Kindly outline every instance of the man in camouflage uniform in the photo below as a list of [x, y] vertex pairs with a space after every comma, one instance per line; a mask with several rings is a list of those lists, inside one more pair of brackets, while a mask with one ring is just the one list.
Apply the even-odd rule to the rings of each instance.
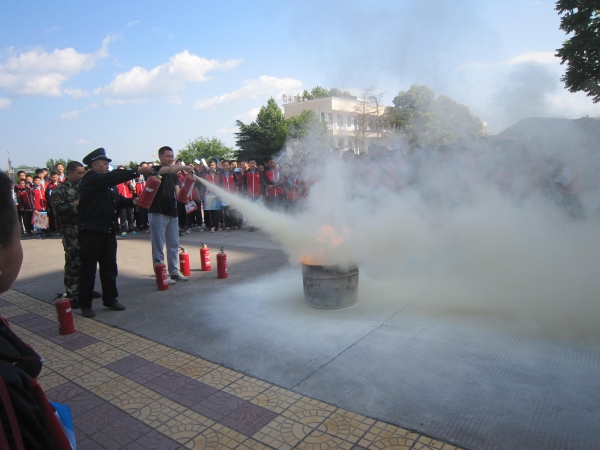
[[64, 182], [60, 184], [52, 193], [51, 198], [52, 207], [63, 226], [63, 234], [62, 239], [65, 255], [64, 283], [67, 295], [71, 300], [71, 306], [75, 309], [79, 307], [78, 294], [79, 296], [79, 280], [81, 264], [78, 224], [79, 183], [85, 174], [85, 170], [82, 164], [76, 161], [71, 161], [67, 166], [67, 176]]

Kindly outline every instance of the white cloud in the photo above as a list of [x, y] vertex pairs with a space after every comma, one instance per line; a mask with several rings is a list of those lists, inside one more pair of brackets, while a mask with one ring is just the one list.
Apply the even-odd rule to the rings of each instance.
[[114, 38], [108, 35], [103, 41], [100, 49], [94, 53], [79, 53], [74, 48], [56, 49], [49, 53], [40, 48], [36, 48], [16, 55], [9, 49], [9, 57], [5, 62], [0, 64], [0, 90], [11, 96], [27, 95], [34, 96], [58, 96], [63, 95], [62, 84], [82, 71], [91, 69], [99, 60], [108, 56], [107, 45]]
[[195, 108], [200, 109], [216, 109], [217, 106], [235, 101], [267, 95], [278, 95], [288, 91], [296, 91], [302, 88], [302, 82], [292, 78], [280, 78], [264, 75], [257, 79], [244, 81], [244, 86], [238, 90], [208, 99], [197, 101]]
[[63, 120], [72, 120], [77, 118], [81, 115], [80, 114], [88, 110], [97, 108], [99, 104], [95, 103], [92, 103], [79, 110], [75, 110], [65, 113], [62, 114], [58, 117]]
[[179, 93], [184, 87], [185, 83], [207, 81], [207, 73], [216, 70], [227, 70], [238, 66], [243, 60], [231, 60], [224, 62], [205, 59], [185, 51], [175, 55], [167, 62], [149, 70], [142, 67], [135, 67], [128, 71], [117, 75], [109, 85], [96, 89], [93, 94], [104, 96], [113, 101], [122, 101], [160, 97], [165, 98], [175, 103], [180, 103]]
[[222, 127], [218, 129], [217, 128], [217, 133], [224, 134], [228, 134], [235, 133], [239, 131], [239, 128], [237, 127]]
[[526, 63], [553, 64], [557, 64], [560, 60], [556, 57], [554, 52], [529, 52], [517, 56], [506, 62], [505, 64], [510, 65], [514, 65]]
[[55, 25], [51, 27], [45, 30], [44, 29], [44, 33], [52, 33], [52, 32], [60, 30], [60, 27], [57, 25]]
[[255, 121], [258, 114], [260, 110], [260, 108], [254, 108], [244, 113], [235, 117], [235, 119], [247, 123]]
[[65, 88], [63, 91], [64, 94], [76, 99], [86, 97], [90, 94], [86, 91], [81, 89], [77, 89]]
[[91, 143], [92, 142], [86, 139], [81, 138], [79, 139], [78, 139], [76, 143], [82, 145], [87, 145]]
[[136, 25], [141, 22], [138, 20], [133, 20], [135, 21], [131, 21], [126, 24], [126, 27], [130, 27]]
[[6, 98], [0, 98], [0, 110], [9, 110], [12, 103], [10, 99]]

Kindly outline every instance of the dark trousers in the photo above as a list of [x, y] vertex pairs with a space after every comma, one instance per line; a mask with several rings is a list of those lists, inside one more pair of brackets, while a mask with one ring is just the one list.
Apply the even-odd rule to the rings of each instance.
[[28, 210], [24, 211], [24, 225], [27, 233], [32, 233], [33, 231], [32, 219], [33, 217], [33, 211], [31, 210]]
[[187, 213], [185, 209], [185, 203], [177, 202], [177, 209], [179, 225], [180, 228], [187, 228], [188, 226], [188, 220]]
[[117, 262], [117, 242], [114, 233], [105, 233], [88, 230], [80, 230], [79, 234], [81, 253], [81, 266], [79, 284], [79, 299], [81, 308], [91, 308], [96, 274], [96, 266], [99, 265], [99, 270], [102, 289], [102, 293], [103, 305], [109, 306], [117, 302], [118, 293], [116, 282], [118, 273]]
[[220, 224], [222, 210], [204, 210], [204, 221], [205, 225], [208, 229], [213, 228], [219, 228]]
[[133, 218], [133, 212], [132, 208], [124, 208], [120, 210], [120, 228], [122, 232], [133, 231], [134, 227]]

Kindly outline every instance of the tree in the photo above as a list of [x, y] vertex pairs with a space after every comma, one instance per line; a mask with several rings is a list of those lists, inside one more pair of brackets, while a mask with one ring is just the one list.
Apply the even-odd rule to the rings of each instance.
[[322, 122], [312, 110], [305, 110], [298, 116], [291, 117], [285, 121], [287, 139], [288, 145], [292, 146], [295, 154], [303, 156], [310, 152], [319, 152], [331, 148], [331, 137], [328, 131], [328, 126], [326, 122]]
[[366, 150], [367, 146], [367, 141], [373, 138], [381, 138], [381, 123], [384, 110], [381, 100], [383, 93], [375, 93], [373, 86], [362, 91], [359, 100], [359, 104], [354, 108], [357, 116], [356, 119], [355, 131], [354, 132], [359, 153]]
[[46, 161], [46, 166], [44, 167], [48, 168], [50, 172], [54, 171], [57, 164], [62, 164], [66, 171], [66, 167], [69, 162], [73, 160], [69, 159], [66, 160], [61, 158], [55, 160], [51, 158]]
[[181, 159], [186, 163], [190, 163], [195, 160], [199, 160], [203, 158], [207, 160], [211, 158], [226, 159], [230, 158], [234, 155], [232, 149], [226, 146], [223, 142], [216, 138], [209, 139], [203, 137], [199, 137], [192, 141], [188, 142], [184, 148], [178, 151], [176, 157]]
[[331, 96], [329, 90], [328, 90], [317, 85], [317, 86], [312, 89], [311, 92], [311, 99], [315, 99], [328, 97]]
[[394, 118], [395, 124], [410, 144], [431, 145], [435, 146], [454, 143], [461, 138], [475, 138], [483, 135], [483, 124], [479, 118], [471, 114], [469, 108], [458, 103], [446, 96], [440, 96], [436, 101], [434, 93], [428, 86], [413, 85], [408, 91], [399, 93], [394, 99]]
[[571, 37], [564, 42], [562, 47], [557, 49], [557, 56], [561, 58], [561, 64], [568, 64], [564, 75], [561, 79], [570, 92], [585, 91], [595, 104], [600, 101], [600, 0], [558, 0], [555, 8], [562, 17], [560, 28], [568, 34], [573, 33]]
[[139, 165], [140, 164], [134, 161], [130, 161], [127, 165], [127, 167], [129, 167], [131, 169], [137, 168]]
[[238, 120], [236, 123], [240, 130], [236, 133], [237, 139], [236, 143], [239, 148], [235, 155], [240, 158], [259, 157], [264, 158], [269, 157], [279, 152], [282, 148], [286, 139], [286, 129], [284, 115], [280, 108], [272, 97], [268, 101], [266, 106], [262, 106], [255, 121], [247, 125]]

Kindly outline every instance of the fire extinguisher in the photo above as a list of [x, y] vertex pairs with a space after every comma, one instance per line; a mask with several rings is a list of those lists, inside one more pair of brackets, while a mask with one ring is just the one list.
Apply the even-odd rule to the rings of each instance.
[[57, 319], [59, 324], [59, 335], [65, 335], [73, 333], [75, 331], [72, 310], [71, 306], [71, 302], [69, 298], [61, 298], [55, 302], [55, 306], [57, 315]]
[[153, 176], [155, 175], [149, 177], [145, 187], [140, 196], [138, 202], [138, 206], [141, 208], [148, 209], [151, 205], [161, 184], [161, 180], [159, 176]]
[[191, 272], [190, 263], [190, 259], [189, 255], [183, 247], [178, 247], [181, 249], [181, 253], [179, 255], [180, 270], [184, 276], [190, 276]]
[[169, 290], [169, 286], [167, 272], [165, 263], [155, 264], [154, 268], [158, 290], [160, 291]]
[[211, 269], [210, 254], [210, 250], [206, 244], [202, 243], [202, 248], [200, 248], [200, 252], [201, 270], [204, 271], [210, 271]]
[[219, 279], [223, 279], [228, 278], [227, 263], [227, 256], [224, 252], [224, 248], [222, 246], [220, 250], [220, 253], [217, 254], [217, 267], [218, 277]]
[[188, 203], [191, 190], [195, 183], [195, 178], [191, 175], [185, 175], [182, 185], [180, 189], [177, 197], [177, 201], [181, 203]]

